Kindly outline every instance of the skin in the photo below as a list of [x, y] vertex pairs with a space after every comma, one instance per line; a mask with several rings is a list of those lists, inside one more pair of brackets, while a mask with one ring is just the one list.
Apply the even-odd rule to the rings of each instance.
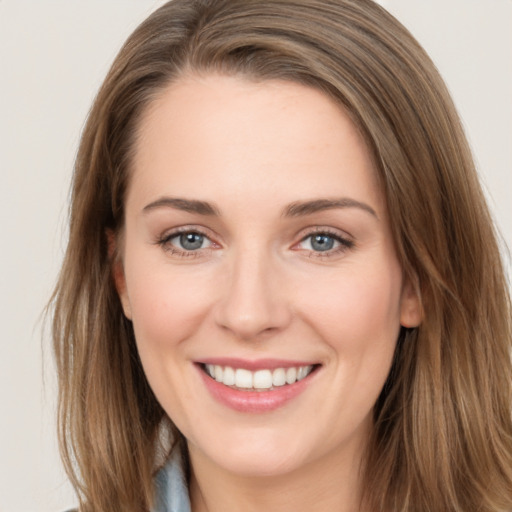
[[[214, 75], [188, 76], [169, 86], [151, 105], [141, 120], [130, 186], [128, 191], [120, 260], [114, 274], [126, 316], [132, 320], [142, 364], [157, 398], [187, 440], [192, 467], [190, 489], [193, 511], [290, 510], [356, 511], [360, 490], [358, 470], [371, 426], [371, 412], [388, 374], [401, 324], [410, 328], [420, 323], [420, 307], [411, 286], [404, 282], [393, 244], [385, 203], [376, 181], [373, 163], [365, 143], [344, 111], [320, 92], [298, 84], [275, 81], [254, 82], [243, 78]], [[252, 360], [271, 358], [317, 363], [319, 367], [302, 393], [275, 411], [260, 413], [238, 412], [216, 401], [206, 389], [196, 362], [205, 358], [226, 356]], [[297, 215], [282, 214], [299, 201], [345, 199], [343, 204]], [[209, 202], [216, 213], [185, 211], [161, 198], [182, 198]], [[176, 229], [204, 234], [201, 248], [187, 251], [181, 244]], [[334, 247], [327, 251], [316, 250], [310, 235], [324, 232]]]

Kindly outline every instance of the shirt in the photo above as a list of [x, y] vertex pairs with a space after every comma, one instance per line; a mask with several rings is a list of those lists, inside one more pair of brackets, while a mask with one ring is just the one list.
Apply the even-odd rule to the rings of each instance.
[[169, 460], [166, 464], [157, 474], [155, 480], [155, 487], [156, 495], [155, 504], [151, 512], [191, 512], [187, 482], [181, 450], [176, 447], [172, 452]]

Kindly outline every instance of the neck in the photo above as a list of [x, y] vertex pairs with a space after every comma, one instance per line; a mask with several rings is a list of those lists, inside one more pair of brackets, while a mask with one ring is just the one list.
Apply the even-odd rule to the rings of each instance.
[[190, 494], [193, 512], [258, 512], [262, 510], [269, 512], [296, 512], [309, 511], [324, 512], [335, 510], [339, 512], [358, 512], [361, 495], [361, 450], [347, 450], [343, 453], [330, 453], [300, 468], [284, 474], [265, 476], [246, 476], [235, 474], [217, 465], [201, 453], [189, 447], [191, 466]]

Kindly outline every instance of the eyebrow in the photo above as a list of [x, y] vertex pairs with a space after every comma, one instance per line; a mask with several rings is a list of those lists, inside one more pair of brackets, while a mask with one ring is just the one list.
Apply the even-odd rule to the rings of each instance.
[[295, 217], [308, 215], [325, 210], [343, 208], [357, 208], [367, 212], [378, 219], [377, 214], [374, 209], [367, 204], [350, 198], [339, 198], [337, 199], [319, 199], [308, 201], [303, 201], [293, 202], [284, 209], [283, 216], [288, 217]]
[[[367, 212], [378, 219], [378, 217], [374, 209], [367, 204], [350, 198], [339, 198], [337, 199], [319, 199], [293, 202], [285, 207], [282, 213], [283, 217], [297, 217], [310, 215], [325, 210], [344, 208], [357, 208]], [[143, 208], [144, 213], [163, 207], [167, 207], [206, 216], [220, 216], [220, 210], [214, 205], [205, 201], [171, 197], [162, 197], [150, 203]]]
[[209, 203], [204, 201], [169, 197], [163, 197], [147, 205], [143, 208], [143, 212], [148, 212], [155, 209], [163, 207], [168, 207], [188, 212], [206, 216], [220, 216], [220, 212], [216, 207]]

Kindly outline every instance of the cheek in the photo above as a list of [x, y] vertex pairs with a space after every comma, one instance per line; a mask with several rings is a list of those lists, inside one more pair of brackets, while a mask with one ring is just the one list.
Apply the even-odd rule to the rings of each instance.
[[125, 263], [127, 290], [132, 312], [132, 320], [138, 346], [140, 351], [172, 349], [182, 341], [190, 337], [208, 311], [211, 300], [211, 294], [207, 291], [208, 284], [212, 281], [207, 279], [198, 272], [184, 272], [179, 270], [173, 270], [170, 266], [154, 263], [149, 258], [137, 257], [137, 253], [132, 253], [132, 258]]
[[401, 274], [398, 265], [383, 268], [379, 265], [370, 265], [363, 271], [349, 268], [335, 276], [331, 275], [316, 281], [315, 285], [304, 297], [308, 297], [307, 304], [303, 303], [302, 309], [306, 312], [309, 323], [313, 324], [335, 351], [343, 353], [348, 352], [370, 359], [369, 348], [377, 355], [382, 351], [382, 355], [387, 358], [389, 353], [393, 352], [400, 327], [400, 310]]
[[205, 288], [205, 282], [202, 276], [173, 269], [168, 265], [157, 264], [145, 255], [140, 256], [133, 250], [125, 264], [126, 282], [132, 313], [132, 322], [139, 354], [148, 381], [158, 400], [176, 423], [179, 429], [185, 431], [191, 430], [187, 418], [193, 423], [201, 418], [195, 418], [197, 413], [188, 409], [187, 404], [194, 401], [193, 391], [189, 386], [183, 385], [190, 377], [190, 365], [185, 363], [189, 360], [190, 343], [182, 343], [194, 337], [208, 312], [211, 295]]

